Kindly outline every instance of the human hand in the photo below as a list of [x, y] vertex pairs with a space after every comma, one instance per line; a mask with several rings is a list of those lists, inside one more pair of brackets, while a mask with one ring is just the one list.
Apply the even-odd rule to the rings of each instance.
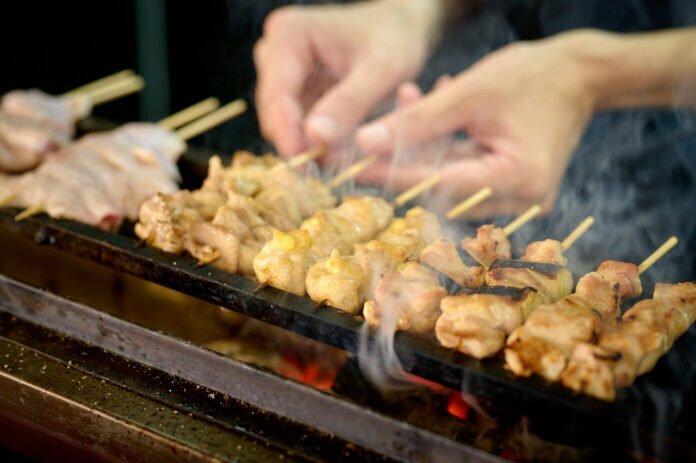
[[363, 174], [361, 179], [383, 184], [388, 179], [395, 188], [403, 189], [413, 185], [432, 173], [432, 158], [418, 159], [407, 165], [390, 166], [395, 142], [407, 149], [422, 148], [459, 130], [465, 131], [470, 138], [466, 140], [450, 140], [440, 170], [443, 180], [441, 185], [452, 192], [455, 200], [462, 199], [486, 185], [492, 187], [496, 196], [471, 211], [478, 216], [521, 212], [532, 204], [539, 203], [547, 213], [552, 209], [568, 162], [592, 114], [594, 107], [593, 89], [586, 78], [588, 65], [573, 52], [577, 45], [575, 37], [558, 36], [552, 39], [510, 45], [492, 54], [424, 97], [360, 129], [356, 138], [363, 152], [382, 154], [381, 160]]
[[286, 156], [296, 154], [312, 145], [336, 142], [352, 132], [374, 105], [391, 93], [399, 83], [414, 76], [420, 69], [434, 40], [441, 18], [440, 3], [430, 0], [377, 0], [349, 5], [329, 5], [306, 7], [286, 7], [273, 11], [264, 24], [264, 33], [253, 51], [258, 74], [256, 100], [262, 135], [276, 145], [280, 153]]

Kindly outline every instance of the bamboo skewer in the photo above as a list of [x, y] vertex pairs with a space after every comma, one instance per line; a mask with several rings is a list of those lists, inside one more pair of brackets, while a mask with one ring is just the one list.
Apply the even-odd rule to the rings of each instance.
[[515, 232], [524, 225], [531, 220], [537, 216], [541, 211], [541, 207], [538, 205], [534, 205], [515, 219], [502, 229], [507, 237], [508, 236]]
[[647, 270], [666, 254], [673, 248], [678, 244], [678, 239], [676, 236], [672, 236], [667, 240], [650, 255], [642, 262], [639, 264], [638, 269], [639, 274], [643, 273]]
[[365, 158], [353, 164], [329, 181], [328, 184], [331, 189], [335, 188], [354, 177], [378, 160], [377, 157], [378, 156], [374, 155], [367, 158]]
[[569, 249], [595, 222], [593, 216], [587, 216], [574, 230], [573, 229], [561, 243], [562, 250], [565, 251]]
[[493, 191], [490, 187], [484, 187], [466, 199], [455, 206], [446, 213], [446, 217], [448, 220], [452, 220], [459, 216], [468, 210], [472, 208], [480, 203], [492, 195]]
[[442, 180], [442, 177], [439, 173], [425, 179], [402, 193], [395, 198], [393, 202], [393, 206], [399, 207], [405, 204], [416, 197], [434, 186]]
[[81, 93], [89, 93], [94, 91], [103, 86], [109, 85], [124, 79], [135, 75], [134, 71], [130, 69], [126, 69], [110, 75], [101, 78], [68, 91], [63, 94], [63, 96], [68, 96]]
[[325, 146], [319, 146], [310, 149], [306, 151], [295, 156], [287, 162], [288, 167], [292, 169], [297, 168], [314, 160], [324, 155], [327, 150]]
[[32, 216], [41, 213], [44, 209], [44, 205], [42, 201], [25, 209], [21, 212], [15, 216], [15, 221], [20, 221]]
[[183, 141], [187, 141], [220, 124], [236, 117], [242, 114], [246, 111], [247, 105], [245, 100], [237, 99], [204, 116], [177, 130], [176, 133]]
[[93, 105], [99, 105], [122, 97], [134, 93], [139, 92], [145, 86], [144, 79], [139, 76], [131, 76], [116, 82], [102, 86], [92, 91], [85, 93]]
[[218, 99], [214, 97], [211, 97], [206, 99], [168, 116], [159, 121], [159, 125], [172, 130], [182, 126], [191, 122], [217, 109], [221, 105]]

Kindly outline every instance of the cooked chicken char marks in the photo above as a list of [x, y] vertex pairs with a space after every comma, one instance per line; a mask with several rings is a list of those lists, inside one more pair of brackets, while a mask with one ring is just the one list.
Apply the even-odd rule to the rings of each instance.
[[[377, 287], [382, 278], [408, 259], [416, 257], [432, 238], [440, 235], [439, 221], [435, 215], [419, 207], [407, 211], [404, 217], [394, 219], [386, 230], [382, 231], [376, 239], [364, 244], [354, 244], [355, 252], [342, 252], [338, 249], [333, 250], [330, 257], [322, 259], [313, 264], [307, 273], [306, 284], [308, 294], [314, 300], [351, 313], [359, 313], [366, 300], [374, 298]], [[346, 282], [345, 286], [341, 284], [342, 277]]]
[[650, 371], [655, 365], [661, 356], [667, 353], [677, 338], [687, 331], [696, 318], [696, 283], [680, 283], [678, 284], [656, 284], [652, 299], [642, 300], [625, 312], [617, 323], [603, 326], [596, 345], [589, 343], [581, 343], [576, 346], [561, 378], [565, 386], [601, 399], [611, 401], [615, 399], [617, 387], [630, 386], [637, 377]]
[[567, 296], [554, 303], [543, 305], [534, 310], [524, 324], [512, 332], [508, 339], [505, 351], [506, 367], [518, 375], [528, 376], [535, 372], [552, 381], [558, 380], [576, 345], [583, 342], [590, 342], [596, 334], [602, 320], [611, 321], [615, 315], [615, 309], [623, 298], [635, 297], [640, 285], [638, 270], [636, 265], [606, 260], [596, 271], [582, 277], [578, 282], [575, 293]]
[[322, 258], [329, 256], [334, 249], [344, 254], [350, 253], [353, 245], [370, 239], [387, 226], [393, 216], [393, 207], [381, 198], [371, 197], [348, 197], [336, 208], [318, 211], [315, 215], [303, 221], [300, 229], [287, 233], [277, 232], [272, 240], [266, 243], [254, 260], [254, 268], [257, 279], [262, 283], [299, 295], [304, 295], [306, 291], [306, 278], [309, 268]]

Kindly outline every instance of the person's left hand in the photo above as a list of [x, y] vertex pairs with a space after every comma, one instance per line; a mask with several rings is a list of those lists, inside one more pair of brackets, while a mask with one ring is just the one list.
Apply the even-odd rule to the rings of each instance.
[[455, 199], [462, 199], [485, 186], [493, 188], [495, 196], [475, 209], [476, 216], [517, 213], [539, 202], [546, 213], [552, 209], [568, 162], [593, 112], [594, 101], [587, 63], [583, 62], [581, 48], [584, 31], [539, 41], [513, 44], [491, 54], [467, 70], [422, 98], [410, 97], [414, 102], [363, 127], [357, 134], [358, 143], [364, 152], [382, 154], [380, 161], [362, 175], [362, 180], [383, 183], [388, 179], [398, 189], [408, 188], [432, 173], [432, 161], [426, 158], [407, 165], [391, 166], [391, 155], [397, 139], [401, 146], [412, 147], [423, 146], [459, 130], [465, 131], [470, 139], [452, 141], [445, 160], [441, 166], [442, 184], [455, 191]]

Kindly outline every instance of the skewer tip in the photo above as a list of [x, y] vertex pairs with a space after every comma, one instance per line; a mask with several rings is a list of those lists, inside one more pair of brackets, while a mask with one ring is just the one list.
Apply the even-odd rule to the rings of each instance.
[[15, 216], [15, 221], [20, 221], [30, 217], [37, 214], [44, 212], [44, 207], [43, 203], [40, 203], [29, 207]]

